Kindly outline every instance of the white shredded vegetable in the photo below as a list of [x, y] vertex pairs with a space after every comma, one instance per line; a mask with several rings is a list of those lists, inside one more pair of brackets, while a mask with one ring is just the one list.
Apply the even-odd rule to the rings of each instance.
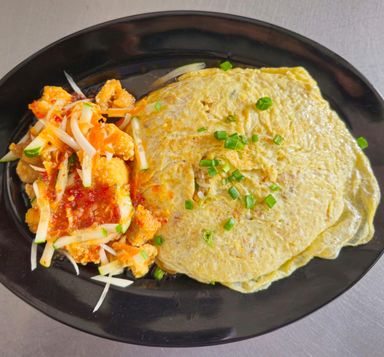
[[40, 121], [48, 128], [63, 142], [69, 146], [75, 151], [81, 150], [80, 149], [80, 147], [72, 137], [63, 130], [53, 125], [42, 120]]
[[106, 283], [110, 282], [110, 284], [115, 286], [124, 288], [134, 283], [133, 282], [133, 281], [127, 279], [117, 278], [109, 276], [107, 276], [97, 275], [90, 278], [93, 280], [101, 282]]
[[64, 70], [64, 74], [71, 87], [74, 91], [75, 92], [79, 95], [85, 98], [86, 97], [79, 87], [78, 86], [70, 75], [65, 71]]
[[46, 169], [42, 167], [34, 166], [36, 165], [29, 164], [29, 166], [33, 169], [38, 172], [46, 172]]
[[33, 242], [32, 241], [31, 250], [31, 271], [35, 270], [37, 266], [37, 244]]
[[84, 151], [87, 155], [92, 158], [95, 155], [96, 151], [94, 147], [90, 144], [81, 131], [78, 124], [78, 115], [72, 115], [70, 120], [71, 128], [73, 134], [78, 144]]
[[135, 145], [135, 151], [136, 157], [138, 161], [140, 170], [144, 170], [148, 169], [148, 164], [145, 151], [144, 148], [140, 134], [140, 125], [139, 121], [137, 117], [133, 117], [131, 121], [131, 125], [133, 137]]
[[42, 243], [46, 241], [46, 239], [50, 217], [50, 208], [48, 200], [46, 198], [41, 196], [41, 193], [39, 188], [38, 181], [33, 182], [33, 187], [36, 197], [37, 201], [37, 205], [39, 209], [40, 215], [38, 226], [35, 238], [35, 243]]
[[53, 244], [55, 249], [58, 249], [70, 244], [75, 243], [89, 242], [89, 244], [96, 244], [107, 243], [112, 240], [115, 236], [116, 235], [110, 235], [106, 237], [98, 238], [98, 232], [95, 232], [95, 235], [91, 237], [89, 236], [64, 236], [57, 239]]
[[63, 100], [57, 100], [51, 107], [47, 113], [45, 117], [45, 119], [48, 123], [50, 121], [52, 114], [55, 110], [60, 109], [62, 108], [65, 103]]
[[14, 161], [18, 159], [18, 155], [17, 157], [13, 152], [10, 151], [0, 159], [0, 163], [4, 163]]
[[64, 116], [61, 123], [60, 124], [60, 129], [64, 131], [64, 132], [66, 131], [67, 121], [67, 116]]
[[113, 154], [112, 153], [107, 151], [105, 154], [107, 160], [109, 161], [113, 158]]
[[82, 178], [83, 186], [86, 187], [90, 187], [92, 183], [92, 157], [84, 153], [82, 163]]
[[126, 129], [130, 122], [132, 117], [131, 118], [131, 114], [127, 113], [124, 118], [123, 122], [119, 125], [119, 129], [123, 130], [124, 131]]
[[67, 251], [63, 250], [59, 250], [60, 253], [65, 256], [72, 265], [74, 268], [76, 272], [76, 275], [78, 275], [80, 274], [78, 266], [75, 260]]
[[59, 171], [57, 177], [55, 186], [56, 196], [56, 202], [60, 202], [64, 194], [68, 181], [68, 157], [65, 157], [63, 161], [61, 163]]
[[93, 111], [91, 107], [88, 105], [83, 105], [82, 111], [81, 114], [79, 121], [83, 123], [90, 123], [93, 115]]
[[106, 275], [114, 272], [117, 270], [121, 270], [119, 269], [123, 268], [121, 264], [118, 260], [116, 260], [104, 265], [98, 267], [99, 273], [101, 275]]
[[104, 251], [106, 251], [115, 256], [117, 255], [116, 251], [114, 249], [107, 245], [102, 243], [101, 245], [100, 243], [100, 247], [103, 248]]
[[105, 298], [109, 290], [111, 282], [107, 282], [99, 299], [93, 311], [94, 314], [100, 307], [104, 301]]
[[190, 64], [179, 67], [175, 69], [163, 76], [157, 79], [151, 86], [151, 88], [155, 88], [159, 87], [163, 85], [169, 81], [181, 75], [186, 73], [200, 70], [205, 68], [206, 67], [205, 63], [192, 63], [194, 64]]
[[52, 259], [54, 253], [54, 249], [52, 244], [51, 242], [47, 242], [44, 249], [43, 253], [40, 260], [40, 264], [45, 267], [47, 268], [50, 267]]
[[73, 103], [70, 103], [63, 107], [64, 110], [67, 111], [72, 108], [79, 103], [91, 102], [91, 99], [87, 99], [89, 98], [85, 99], [84, 99], [72, 102]]
[[108, 264], [109, 262], [109, 261], [106, 254], [104, 249], [103, 248], [101, 244], [100, 246], [99, 252], [100, 260], [101, 264], [104, 265]]

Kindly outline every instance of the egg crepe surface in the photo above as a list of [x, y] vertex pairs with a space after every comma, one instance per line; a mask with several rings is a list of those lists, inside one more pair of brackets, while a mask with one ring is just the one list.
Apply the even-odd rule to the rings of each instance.
[[[141, 132], [150, 168], [145, 171], [137, 171], [138, 188], [149, 207], [167, 215], [168, 221], [159, 232], [165, 239], [159, 250], [158, 262], [167, 271], [183, 273], [203, 283], [218, 282], [241, 292], [253, 292], [267, 287], [274, 281], [289, 275], [315, 257], [330, 259], [336, 258], [341, 248], [366, 243], [374, 236], [373, 218], [380, 198], [379, 189], [368, 160], [344, 124], [322, 96], [317, 84], [304, 68], [288, 68], [236, 69], [227, 71], [207, 69], [183, 75], [178, 81], [149, 94], [138, 115], [141, 122]], [[258, 135], [258, 142], [249, 141], [242, 150], [224, 149], [224, 142], [214, 137], [214, 132], [220, 130], [247, 136]], [[231, 170], [227, 175], [218, 167], [219, 174], [211, 178], [207, 173], [207, 168], [199, 165], [201, 159], [215, 159], [231, 165]], [[238, 168], [246, 178], [238, 182], [224, 183], [223, 178]], [[267, 96], [272, 99], [273, 104], [268, 110], [258, 110], [255, 105], [258, 99]], [[244, 199], [245, 194], [254, 194], [256, 206], [250, 210], [245, 207]], [[240, 191], [240, 198], [235, 200], [227, 193], [232, 184]], [[263, 200], [271, 193], [278, 202], [270, 209]], [[236, 222], [232, 230], [226, 231], [223, 226], [231, 216]], [[212, 243], [202, 239], [205, 231], [213, 232]], [[194, 200], [194, 210], [185, 209], [185, 200]], [[269, 188], [274, 182], [281, 188], [273, 193]], [[284, 140], [277, 145], [273, 139], [279, 134]], [[236, 121], [227, 121], [228, 115], [236, 115]]]

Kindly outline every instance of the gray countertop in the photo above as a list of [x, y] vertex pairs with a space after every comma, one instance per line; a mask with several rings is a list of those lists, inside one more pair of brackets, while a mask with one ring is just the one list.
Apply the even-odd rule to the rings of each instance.
[[[191, 0], [187, 1], [167, 0], [128, 1], [102, 0], [95, 1], [67, 0], [0, 0], [0, 77], [28, 56], [48, 44], [64, 36], [88, 26], [126, 15], [155, 11], [188, 9], [226, 12], [251, 17], [282, 26], [308, 37], [326, 46], [348, 60], [366, 76], [380, 92], [384, 92], [384, 1], [339, 0], [327, 1], [282, 1]], [[383, 282], [384, 268], [383, 257], [368, 274], [348, 292], [318, 311], [299, 321], [281, 329], [263, 336], [245, 341], [221, 346], [187, 349], [152, 348], [129, 345], [101, 339], [67, 327], [43, 315], [0, 286], [0, 356], [7, 356], [134, 356], [231, 356], [235, 355], [244, 356], [384, 356], [384, 286]]]

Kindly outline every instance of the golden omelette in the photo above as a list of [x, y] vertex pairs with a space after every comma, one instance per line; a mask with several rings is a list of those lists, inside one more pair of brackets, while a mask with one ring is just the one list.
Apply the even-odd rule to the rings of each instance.
[[[152, 93], [144, 100], [138, 113], [141, 123], [141, 135], [147, 155], [149, 170], [135, 172], [135, 182], [148, 207], [167, 216], [167, 221], [158, 232], [165, 240], [159, 248], [158, 264], [167, 271], [183, 273], [203, 283], [218, 282], [241, 292], [252, 292], [267, 288], [273, 281], [287, 276], [316, 257], [331, 259], [336, 258], [341, 248], [366, 243], [374, 236], [373, 218], [380, 198], [379, 189], [368, 160], [344, 124], [322, 96], [317, 84], [303, 68], [235, 69], [228, 71], [217, 69], [207, 69], [183, 75], [178, 81]], [[262, 97], [272, 98], [272, 105], [266, 110], [258, 109], [254, 104]], [[238, 145], [234, 148], [226, 145], [231, 134]]]

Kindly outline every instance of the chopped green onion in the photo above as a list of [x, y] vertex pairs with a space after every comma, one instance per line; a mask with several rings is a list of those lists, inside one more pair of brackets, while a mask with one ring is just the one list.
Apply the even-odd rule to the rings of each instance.
[[224, 147], [230, 149], [239, 150], [244, 148], [245, 144], [241, 141], [240, 136], [236, 133], [234, 134], [233, 134], [226, 139], [225, 140]]
[[108, 236], [108, 231], [103, 227], [101, 230], [103, 236], [106, 237]]
[[217, 169], [214, 167], [209, 167], [208, 170], [208, 175], [211, 177], [213, 177], [217, 175], [218, 173]]
[[227, 163], [225, 163], [222, 168], [222, 171], [226, 173], [230, 170], [230, 165]]
[[280, 190], [280, 188], [276, 183], [272, 183], [269, 187], [270, 190], [272, 191], [276, 191]]
[[255, 199], [253, 195], [251, 194], [247, 194], [245, 197], [245, 207], [248, 209], [252, 209], [255, 205]]
[[116, 225], [116, 229], [115, 227], [116, 232], [121, 234], [122, 232], [123, 234], [123, 228], [121, 224]]
[[161, 246], [163, 244], [164, 240], [163, 236], [159, 235], [158, 235], [154, 237], [153, 241], [156, 246]]
[[140, 253], [141, 255], [145, 260], [148, 259], [148, 255], [145, 250], [141, 250]]
[[232, 174], [230, 178], [230, 180], [233, 179], [237, 181], [240, 181], [244, 179], [245, 177], [240, 171], [240, 170], [236, 169], [238, 170], [235, 170]]
[[265, 197], [264, 201], [270, 209], [271, 208], [277, 203], [277, 202], [273, 195], [269, 194], [269, 195]]
[[256, 103], [256, 108], [260, 110], [266, 110], [272, 106], [272, 99], [269, 97], [262, 97], [261, 99], [260, 97]]
[[92, 105], [90, 103], [86, 102], [84, 102], [83, 105], [87, 107], [90, 107], [91, 109]]
[[201, 127], [197, 129], [197, 133], [198, 131], [199, 133], [207, 131], [207, 128], [203, 127]]
[[255, 134], [254, 135], [253, 134], [251, 138], [252, 142], [254, 142], [255, 143], [259, 141], [259, 136]]
[[234, 200], [238, 198], [239, 198], [240, 194], [238, 190], [233, 186], [231, 186], [228, 190], [229, 195], [231, 196], [233, 200]]
[[228, 231], [229, 231], [234, 227], [235, 223], [235, 219], [232, 217], [228, 219], [224, 225], [224, 229]]
[[229, 122], [235, 122], [237, 121], [237, 117], [238, 116], [234, 115], [231, 114], [227, 116], [226, 120]]
[[232, 63], [228, 61], [226, 61], [222, 62], [219, 66], [223, 71], [227, 71], [233, 68], [233, 67]]
[[368, 142], [365, 138], [361, 136], [362, 137], [357, 138], [356, 140], [358, 145], [361, 149], [365, 149], [368, 148]]
[[68, 159], [68, 163], [72, 165], [76, 162], [76, 154], [74, 153], [70, 155]]
[[214, 136], [217, 140], [225, 140], [227, 137], [227, 132], [225, 131], [215, 131]]
[[274, 139], [273, 137], [273, 141], [276, 145], [280, 145], [284, 140], [284, 138], [283, 137], [279, 135], [275, 135]]
[[222, 180], [222, 184], [225, 185], [229, 183], [229, 182], [228, 178], [223, 178]]
[[193, 201], [191, 200], [186, 200], [185, 203], [185, 209], [192, 210], [194, 205], [193, 206]]
[[156, 102], [154, 106], [154, 107], [156, 111], [160, 111], [161, 107], [161, 103], [160, 102]]
[[165, 274], [165, 273], [162, 269], [157, 266], [154, 271], [153, 275], [156, 280], [162, 280]]
[[212, 247], [213, 245], [213, 232], [208, 230], [203, 230], [203, 239], [208, 245]]
[[207, 159], [204, 159], [200, 160], [200, 161], [199, 165], [203, 167], [211, 167], [218, 166], [220, 164], [219, 160], [214, 159], [212, 160]]
[[39, 147], [32, 149], [28, 150], [24, 150], [25, 157], [26, 155], [28, 158], [32, 158], [40, 155], [41, 147]]

